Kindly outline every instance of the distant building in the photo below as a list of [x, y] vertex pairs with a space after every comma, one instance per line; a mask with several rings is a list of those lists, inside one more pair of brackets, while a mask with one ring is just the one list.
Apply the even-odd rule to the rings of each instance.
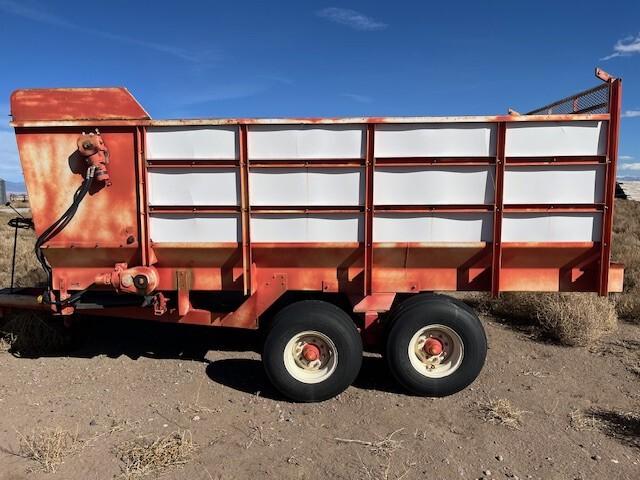
[[7, 201], [6, 183], [4, 179], [0, 179], [0, 204], [4, 205]]

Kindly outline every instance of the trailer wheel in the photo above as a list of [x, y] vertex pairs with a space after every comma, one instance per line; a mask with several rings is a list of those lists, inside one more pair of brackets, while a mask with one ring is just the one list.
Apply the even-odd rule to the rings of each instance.
[[285, 396], [295, 401], [305, 402], [322, 401], [337, 395], [346, 389], [355, 379], [359, 372], [362, 361], [362, 340], [352, 320], [347, 313], [334, 305], [320, 301], [310, 300], [295, 303], [286, 307], [276, 315], [265, 341], [262, 356], [264, 368], [269, 379], [276, 389]]
[[447, 396], [462, 390], [473, 382], [479, 374], [485, 362], [487, 347], [486, 335], [478, 316], [469, 308], [464, 308], [443, 296], [424, 296], [423, 300], [411, 299], [410, 305], [400, 309], [394, 317], [387, 340], [385, 357], [392, 373], [399, 383], [415, 394], [426, 396]]

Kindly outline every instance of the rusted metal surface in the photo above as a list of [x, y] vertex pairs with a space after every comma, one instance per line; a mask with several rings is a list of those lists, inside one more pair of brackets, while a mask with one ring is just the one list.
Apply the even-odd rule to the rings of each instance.
[[609, 119], [609, 113], [604, 114], [568, 114], [546, 115], [518, 115], [466, 116], [442, 116], [432, 117], [428, 116], [404, 117], [351, 117], [317, 118], [296, 117], [286, 118], [219, 118], [197, 119], [149, 120], [118, 120], [86, 119], [49, 121], [29, 120], [22, 121], [14, 119], [11, 125], [15, 127], [68, 127], [99, 126], [103, 125], [114, 126], [196, 126], [217, 125], [221, 126], [240, 125], [285, 125], [289, 124], [312, 125], [351, 124], [378, 124], [391, 123], [395, 124], [442, 123], [486, 123], [509, 122], [553, 122], [576, 121], [605, 121]]
[[118, 87], [116, 88], [76, 88], [34, 89], [16, 90], [11, 96], [11, 112], [14, 122], [22, 123], [27, 122], [44, 122], [51, 121], [56, 122], [68, 120], [74, 122], [86, 119], [95, 120], [136, 120], [151, 119], [148, 114], [129, 92], [126, 88]]

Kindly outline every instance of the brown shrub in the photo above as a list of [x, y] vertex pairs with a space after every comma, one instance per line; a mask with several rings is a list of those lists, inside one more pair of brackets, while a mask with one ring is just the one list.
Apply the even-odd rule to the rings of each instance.
[[52, 473], [55, 472], [57, 467], [63, 463], [64, 457], [74, 454], [83, 448], [85, 442], [79, 438], [77, 431], [73, 432], [60, 428], [46, 428], [39, 431], [35, 431], [28, 435], [24, 435], [18, 432], [20, 443], [20, 449], [19, 454], [38, 463], [41, 470]]
[[640, 202], [628, 200], [616, 200], [613, 231], [612, 259], [624, 264], [625, 268], [624, 281], [624, 293], [617, 296], [616, 306], [619, 317], [634, 323], [640, 323]]
[[122, 479], [131, 480], [152, 474], [156, 477], [169, 468], [184, 465], [193, 460], [194, 454], [197, 447], [192, 438], [191, 432], [187, 430], [180, 432], [174, 432], [164, 437], [160, 437], [153, 441], [148, 438], [142, 437], [134, 441], [127, 442], [116, 447], [115, 452], [123, 463], [122, 472]]
[[519, 409], [511, 404], [510, 400], [504, 399], [490, 399], [490, 400], [478, 402], [477, 406], [481, 419], [486, 422], [506, 426], [515, 429], [519, 429], [522, 425], [522, 418], [523, 414], [528, 412]]
[[587, 293], [506, 293], [492, 303], [492, 312], [501, 317], [517, 322], [535, 325], [546, 335], [564, 345], [571, 346], [583, 346], [591, 344], [605, 334], [614, 331], [617, 327], [617, 316], [614, 303], [607, 298]]

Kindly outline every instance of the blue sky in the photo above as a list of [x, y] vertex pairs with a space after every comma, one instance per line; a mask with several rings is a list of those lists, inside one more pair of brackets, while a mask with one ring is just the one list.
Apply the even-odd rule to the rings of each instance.
[[[509, 106], [523, 112], [598, 83], [592, 72], [596, 65], [624, 79], [623, 118], [619, 175], [640, 174], [640, 1], [614, 1], [432, 1], [382, 2], [362, 1], [267, 1], [261, 2], [171, 1], [137, 2], [117, 0], [106, 2], [0, 0], [0, 43], [4, 45], [0, 59], [0, 114], [8, 120], [10, 93], [16, 88], [74, 86], [127, 86], [154, 118], [237, 116], [460, 115], [505, 113]], [[6, 121], [0, 122], [0, 177], [15, 181], [21, 179], [14, 137]]]

